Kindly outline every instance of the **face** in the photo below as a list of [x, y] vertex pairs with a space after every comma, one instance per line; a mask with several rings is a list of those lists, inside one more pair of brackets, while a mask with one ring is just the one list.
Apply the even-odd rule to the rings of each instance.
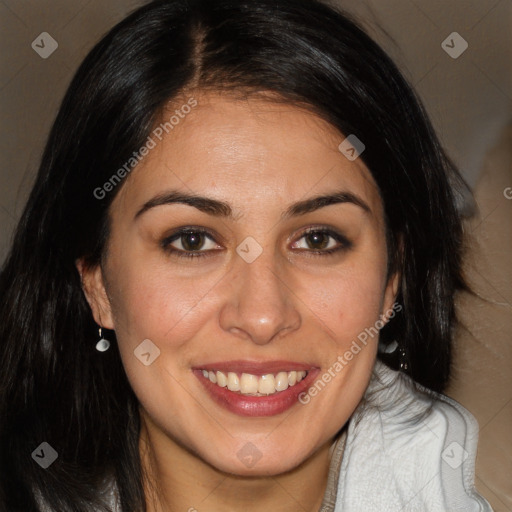
[[84, 270], [85, 291], [98, 324], [115, 330], [125, 371], [141, 406], [141, 414], [153, 434], [171, 445], [180, 446], [217, 469], [239, 475], [278, 474], [296, 467], [332, 439], [353, 413], [367, 386], [376, 357], [377, 337], [359, 343], [356, 338], [393, 306], [396, 279], [387, 280], [387, 257], [383, 208], [377, 187], [360, 158], [350, 161], [337, 148], [345, 136], [317, 117], [301, 109], [260, 98], [240, 100], [213, 94], [194, 94], [198, 104], [172, 128], [131, 173], [111, 205], [111, 234], [102, 268]]

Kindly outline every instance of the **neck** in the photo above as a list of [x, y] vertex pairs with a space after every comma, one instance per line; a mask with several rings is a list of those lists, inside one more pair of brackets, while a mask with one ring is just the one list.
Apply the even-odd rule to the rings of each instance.
[[218, 470], [201, 459], [154, 427], [143, 413], [140, 441], [139, 446], [143, 471], [146, 476], [145, 485], [147, 512], [171, 512], [178, 511], [201, 512], [206, 510], [210, 512], [255, 512], [273, 510], [273, 512], [295, 512], [300, 509], [316, 511], [320, 508], [326, 488], [330, 462], [330, 449], [333, 439], [326, 443], [301, 464], [292, 470], [279, 475], [250, 477], [233, 475]]

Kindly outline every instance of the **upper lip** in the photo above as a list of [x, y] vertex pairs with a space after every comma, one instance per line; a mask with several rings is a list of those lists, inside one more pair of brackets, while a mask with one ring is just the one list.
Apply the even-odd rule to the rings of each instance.
[[239, 360], [233, 360], [231, 361], [222, 361], [202, 364], [194, 366], [192, 370], [203, 370], [253, 374], [254, 375], [262, 375], [281, 372], [298, 371], [304, 370], [307, 371], [317, 367], [313, 364], [281, 360], [263, 361]]

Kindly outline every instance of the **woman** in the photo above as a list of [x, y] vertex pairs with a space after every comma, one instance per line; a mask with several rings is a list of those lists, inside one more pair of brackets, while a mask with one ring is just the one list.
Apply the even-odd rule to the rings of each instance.
[[249, 510], [396, 511], [490, 511], [490, 506], [473, 488], [477, 422], [462, 406], [440, 394], [449, 378], [454, 292], [464, 286], [460, 271], [462, 232], [451, 183], [461, 181], [442, 149], [421, 106], [391, 60], [348, 18], [315, 1], [289, 0], [248, 2], [161, 0], [149, 3], [116, 26], [87, 56], [68, 90], [52, 130], [37, 179], [0, 278], [1, 399], [0, 454], [2, 505], [6, 511], [88, 511]]

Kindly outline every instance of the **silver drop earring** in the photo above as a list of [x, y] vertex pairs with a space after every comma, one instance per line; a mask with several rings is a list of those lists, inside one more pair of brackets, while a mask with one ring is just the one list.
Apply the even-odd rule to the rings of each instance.
[[99, 352], [103, 352], [107, 351], [110, 347], [110, 341], [109, 341], [102, 336], [102, 329], [103, 328], [99, 327], [99, 335], [100, 339], [96, 344], [96, 348]]
[[386, 355], [398, 353], [399, 366], [399, 370], [405, 372], [408, 370], [407, 356], [405, 348], [401, 347], [397, 341], [393, 340], [392, 342], [387, 345], [379, 344], [378, 348], [379, 352]]
[[400, 370], [405, 371], [407, 371], [408, 367], [406, 355], [406, 352], [404, 348], [400, 348]]

